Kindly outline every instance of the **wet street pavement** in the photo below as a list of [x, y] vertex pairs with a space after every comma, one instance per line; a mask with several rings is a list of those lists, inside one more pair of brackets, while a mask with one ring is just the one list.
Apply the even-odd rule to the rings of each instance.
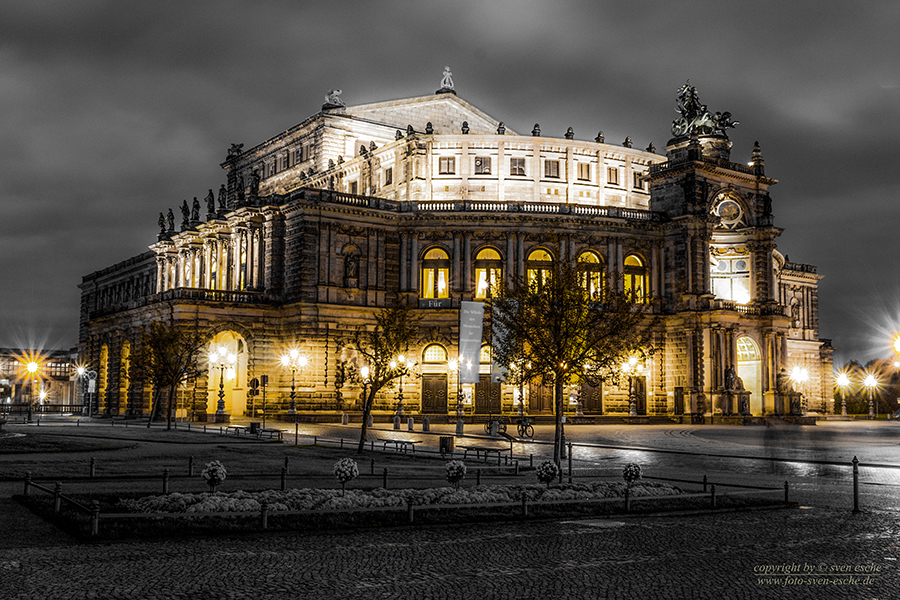
[[[330, 534], [294, 532], [167, 541], [78, 544], [64, 538], [46, 544], [20, 530], [21, 546], [0, 550], [0, 598], [421, 598], [448, 599], [471, 598], [895, 598], [900, 597], [900, 446], [900, 423], [824, 423], [814, 427], [634, 426], [569, 426], [565, 432], [573, 446], [573, 471], [617, 474], [626, 463], [639, 462], [647, 475], [697, 480], [705, 474], [713, 481], [776, 486], [787, 480], [801, 508], [674, 516], [540, 521], [343, 531]], [[298, 441], [358, 439], [358, 425], [297, 425]], [[452, 435], [454, 426], [438, 426], [428, 433], [376, 426], [375, 437], [418, 439], [422, 450], [437, 450], [439, 435]], [[533, 442], [512, 441], [515, 455], [542, 460], [552, 454], [552, 427], [539, 425]], [[471, 424], [457, 444], [509, 446], [509, 439], [490, 439]], [[852, 481], [849, 460], [859, 457], [861, 514], [852, 514]], [[294, 426], [286, 426], [286, 443], [293, 443]]]

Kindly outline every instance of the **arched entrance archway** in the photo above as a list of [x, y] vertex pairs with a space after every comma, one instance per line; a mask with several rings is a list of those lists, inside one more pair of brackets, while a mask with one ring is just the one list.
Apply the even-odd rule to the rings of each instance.
[[737, 375], [742, 379], [745, 389], [750, 392], [750, 410], [753, 415], [763, 415], [763, 399], [761, 387], [761, 354], [758, 346], [754, 340], [747, 336], [741, 336], [736, 340], [737, 352]]
[[232, 331], [224, 331], [217, 334], [210, 342], [207, 349], [207, 356], [212, 357], [219, 351], [224, 350], [227, 357], [224, 361], [225, 367], [220, 362], [210, 359], [208, 379], [207, 413], [216, 413], [218, 406], [220, 386], [223, 393], [224, 407], [225, 414], [243, 416], [247, 406], [245, 383], [246, 379], [248, 360], [248, 355], [246, 342], [240, 334]]

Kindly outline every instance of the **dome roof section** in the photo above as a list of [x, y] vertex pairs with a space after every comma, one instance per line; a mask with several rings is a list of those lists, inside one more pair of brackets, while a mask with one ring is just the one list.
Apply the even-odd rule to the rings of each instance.
[[[437, 94], [433, 95], [387, 101], [339, 108], [324, 111], [328, 113], [337, 112], [344, 115], [388, 126], [405, 131], [409, 124], [417, 131], [424, 131], [427, 123], [431, 123], [435, 134], [457, 134], [462, 131], [463, 123], [467, 122], [470, 134], [496, 134], [500, 122], [454, 94]], [[511, 135], [518, 135], [507, 127], [506, 132]]]

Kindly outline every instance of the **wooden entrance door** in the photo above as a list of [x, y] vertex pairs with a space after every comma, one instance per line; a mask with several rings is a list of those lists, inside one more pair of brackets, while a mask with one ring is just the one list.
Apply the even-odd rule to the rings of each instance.
[[602, 383], [594, 387], [586, 382], [581, 383], [581, 394], [582, 410], [584, 413], [597, 414], [601, 414], [603, 410], [602, 401]]
[[446, 373], [424, 373], [422, 376], [422, 412], [429, 414], [446, 414], [448, 409], [447, 404], [447, 388], [448, 382]]
[[636, 409], [637, 415], [646, 415], [647, 413], [646, 378], [642, 377], [633, 377]]
[[487, 414], [492, 413], [496, 415], [500, 414], [501, 402], [500, 398], [501, 386], [499, 383], [491, 383], [489, 374], [481, 374], [479, 382], [475, 386], [474, 410], [476, 414]]
[[539, 382], [529, 382], [529, 414], [553, 413], [553, 403], [554, 387], [551, 385], [544, 385]]

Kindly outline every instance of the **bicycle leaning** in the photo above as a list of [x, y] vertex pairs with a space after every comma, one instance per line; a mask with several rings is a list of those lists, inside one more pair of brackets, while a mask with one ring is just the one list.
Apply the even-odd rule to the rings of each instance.
[[534, 427], [532, 426], [528, 417], [524, 417], [516, 420], [517, 426], [517, 430], [519, 437], [526, 437], [533, 438], [534, 434]]
[[495, 419], [490, 412], [488, 418], [484, 425], [484, 429], [485, 433], [490, 434], [494, 423], [497, 422], [497, 433], [501, 432], [506, 433], [507, 427], [506, 418], [501, 415], [496, 418]]

